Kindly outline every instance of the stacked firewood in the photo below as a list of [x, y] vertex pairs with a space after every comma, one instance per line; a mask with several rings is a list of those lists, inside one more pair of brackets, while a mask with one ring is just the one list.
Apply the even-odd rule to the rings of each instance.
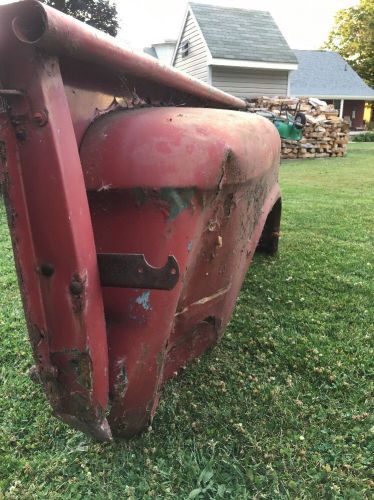
[[305, 114], [306, 118], [306, 123], [303, 133], [303, 138], [299, 141], [287, 140], [282, 139], [282, 145], [281, 154], [283, 159], [310, 158], [319, 158], [341, 156], [345, 156], [349, 135], [349, 124], [339, 117], [339, 113], [334, 107], [316, 99], [304, 97], [299, 99], [297, 98], [277, 98], [262, 97], [248, 100], [249, 111], [253, 112], [260, 111], [270, 111], [276, 115], [281, 115], [281, 107], [287, 108], [292, 115], [300, 103], [299, 111]]

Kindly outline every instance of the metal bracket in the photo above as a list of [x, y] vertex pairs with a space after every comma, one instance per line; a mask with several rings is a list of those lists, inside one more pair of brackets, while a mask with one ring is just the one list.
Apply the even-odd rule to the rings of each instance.
[[9, 106], [8, 104], [7, 97], [24, 97], [24, 95], [21, 91], [10, 89], [0, 89], [0, 113], [6, 113], [8, 110]]
[[170, 290], [175, 286], [179, 278], [179, 266], [174, 256], [169, 256], [166, 265], [161, 268], [156, 268], [150, 265], [146, 260], [144, 254], [125, 254], [101, 253], [97, 255], [101, 284], [104, 287], [141, 288], [149, 289]]
[[0, 89], [0, 95], [3, 96], [12, 96], [21, 97], [25, 97], [24, 93], [21, 91], [13, 89]]

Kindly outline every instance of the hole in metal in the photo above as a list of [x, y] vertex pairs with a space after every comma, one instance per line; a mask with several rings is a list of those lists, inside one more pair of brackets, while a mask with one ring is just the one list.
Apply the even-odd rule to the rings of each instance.
[[14, 18], [12, 24], [13, 32], [19, 40], [28, 43], [35, 43], [43, 36], [46, 30], [46, 17], [42, 8], [37, 5], [30, 5], [23, 14]]

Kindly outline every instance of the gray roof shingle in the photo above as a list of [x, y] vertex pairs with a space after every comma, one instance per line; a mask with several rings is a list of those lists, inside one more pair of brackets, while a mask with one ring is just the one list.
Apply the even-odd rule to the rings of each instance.
[[213, 58], [217, 58], [278, 63], [292, 63], [297, 64], [296, 58], [269, 12], [236, 8], [227, 8], [204, 4], [190, 3], [190, 6], [202, 32]]
[[374, 98], [374, 90], [369, 87], [360, 77], [338, 53], [329, 51], [307, 50], [295, 50], [294, 52], [299, 62], [298, 70], [292, 72], [290, 85], [291, 91], [291, 95], [298, 96], [308, 96], [365, 97]]
[[156, 51], [154, 47], [150, 46], [152, 47], [145, 47], [143, 50], [143, 52], [154, 57], [154, 58], [158, 59], [158, 56]]

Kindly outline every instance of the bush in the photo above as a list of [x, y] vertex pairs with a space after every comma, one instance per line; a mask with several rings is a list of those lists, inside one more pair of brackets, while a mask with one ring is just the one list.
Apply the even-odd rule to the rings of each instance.
[[353, 139], [354, 142], [374, 142], [374, 132], [369, 132], [354, 136]]

